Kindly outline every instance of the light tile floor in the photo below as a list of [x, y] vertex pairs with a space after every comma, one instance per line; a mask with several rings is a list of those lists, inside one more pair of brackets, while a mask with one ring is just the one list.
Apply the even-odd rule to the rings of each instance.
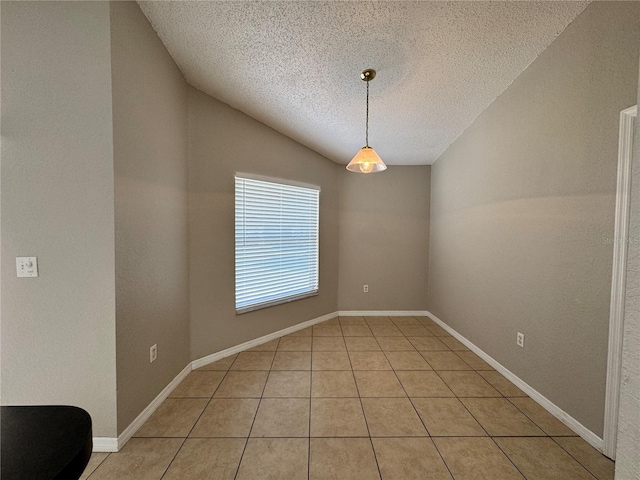
[[341, 317], [313, 326], [193, 371], [173, 392], [118, 454], [94, 454], [83, 478], [94, 480], [152, 480], [367, 479], [486, 479], [491, 480], [514, 479], [613, 479], [614, 465], [466, 347], [430, 320], [422, 317]]

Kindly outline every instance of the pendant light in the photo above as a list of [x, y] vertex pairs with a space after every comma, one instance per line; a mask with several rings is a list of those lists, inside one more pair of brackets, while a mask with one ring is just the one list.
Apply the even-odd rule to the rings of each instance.
[[360, 76], [361, 79], [366, 82], [367, 88], [366, 117], [366, 145], [357, 153], [346, 167], [348, 171], [359, 173], [372, 173], [384, 171], [387, 167], [375, 151], [368, 143], [369, 100], [369, 82], [375, 78], [376, 72], [372, 69], [367, 69], [362, 72]]

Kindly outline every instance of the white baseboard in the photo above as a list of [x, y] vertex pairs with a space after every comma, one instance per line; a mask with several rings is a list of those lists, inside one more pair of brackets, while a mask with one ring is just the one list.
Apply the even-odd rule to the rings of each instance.
[[235, 354], [260, 345], [311, 326], [325, 321], [334, 318], [338, 316], [338, 312], [333, 312], [295, 325], [269, 334], [238, 345], [201, 358], [193, 361], [191, 365], [194, 370], [201, 367]]
[[178, 385], [192, 370], [214, 362], [231, 355], [254, 347], [283, 336], [338, 316], [337, 311], [332, 313], [298, 324], [227, 349], [196, 360], [188, 364], [157, 396], [117, 438], [107, 437], [93, 437], [93, 452], [118, 452]]
[[530, 397], [563, 423], [595, 448], [601, 452], [603, 451], [603, 440], [574, 418], [521, 379], [456, 331], [430, 312], [426, 312], [427, 316], [457, 339], [513, 383]]
[[93, 437], [93, 452], [116, 452], [120, 450], [142, 425], [156, 410], [160, 405], [171, 393], [186, 376], [191, 372], [192, 368], [190, 362], [155, 398], [117, 438], [103, 437]]
[[118, 452], [118, 439], [113, 437], [93, 437], [93, 452]]
[[425, 311], [357, 311], [352, 310], [348, 311], [339, 311], [336, 313], [340, 316], [428, 316], [429, 312]]

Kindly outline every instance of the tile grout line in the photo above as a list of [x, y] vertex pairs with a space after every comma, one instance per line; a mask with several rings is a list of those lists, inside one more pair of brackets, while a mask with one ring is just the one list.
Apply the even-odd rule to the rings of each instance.
[[[96, 467], [86, 478], [87, 480], [91, 479], [90, 478], [97, 470], [107, 459], [111, 454], [112, 453], [108, 453], [103, 460], [99, 462], [99, 463]], [[92, 454], [95, 453], [100, 453], [98, 452], [92, 452]]]
[[213, 391], [211, 396], [203, 409], [187, 434], [184, 438], [180, 446], [174, 455], [163, 473], [159, 479], [162, 480], [168, 471], [183, 447], [198, 422], [203, 415], [207, 408], [211, 402], [215, 394], [218, 390], [227, 376], [233, 364], [237, 360], [237, 356], [224, 374], [219, 383]]
[[312, 404], [312, 398], [313, 376], [313, 328], [312, 328], [310, 359], [310, 370], [309, 401], [309, 435], [308, 442], [307, 477], [308, 480], [311, 480], [310, 473], [311, 467], [311, 444], [310, 446], [311, 438], [311, 426]]
[[[570, 452], [555, 440], [555, 438], [551, 436], [549, 436], [550, 439], [577, 462], [579, 464], [590, 474], [597, 480], [598, 480], [598, 477], [586, 466], [581, 462]], [[599, 452], [597, 453], [603, 456], [605, 456]], [[572, 437], [567, 437], [570, 438], [574, 438]], [[606, 455], [605, 458], [607, 458]]]
[[[278, 338], [278, 342], [276, 346], [276, 349], [273, 353], [273, 357], [271, 361], [271, 365], [268, 371], [266, 380], [265, 380], [255, 413], [246, 439], [244, 447], [237, 466], [236, 471], [234, 475], [234, 480], [237, 478], [249, 441], [251, 437], [251, 433], [255, 423], [266, 387], [273, 364], [275, 360], [277, 349], [280, 343], [280, 338]], [[239, 356], [236, 357], [236, 361]]]
[[[356, 385], [356, 390], [358, 394], [358, 398], [360, 403], [362, 412], [369, 437], [369, 441], [371, 446], [379, 476], [380, 479], [382, 479], [382, 475], [375, 448], [372, 438], [367, 418], [362, 401], [362, 398], [360, 394], [359, 389], [353, 368], [349, 352], [347, 352], [355, 385]], [[382, 348], [374, 335], [374, 341], [377, 343], [379, 348]], [[365, 322], [369, 328], [371, 330], [368, 324], [365, 318]]]

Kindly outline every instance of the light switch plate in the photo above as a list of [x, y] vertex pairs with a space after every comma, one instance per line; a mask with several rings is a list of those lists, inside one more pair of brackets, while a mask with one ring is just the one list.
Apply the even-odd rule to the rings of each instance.
[[17, 273], [17, 277], [38, 277], [37, 257], [16, 257]]

